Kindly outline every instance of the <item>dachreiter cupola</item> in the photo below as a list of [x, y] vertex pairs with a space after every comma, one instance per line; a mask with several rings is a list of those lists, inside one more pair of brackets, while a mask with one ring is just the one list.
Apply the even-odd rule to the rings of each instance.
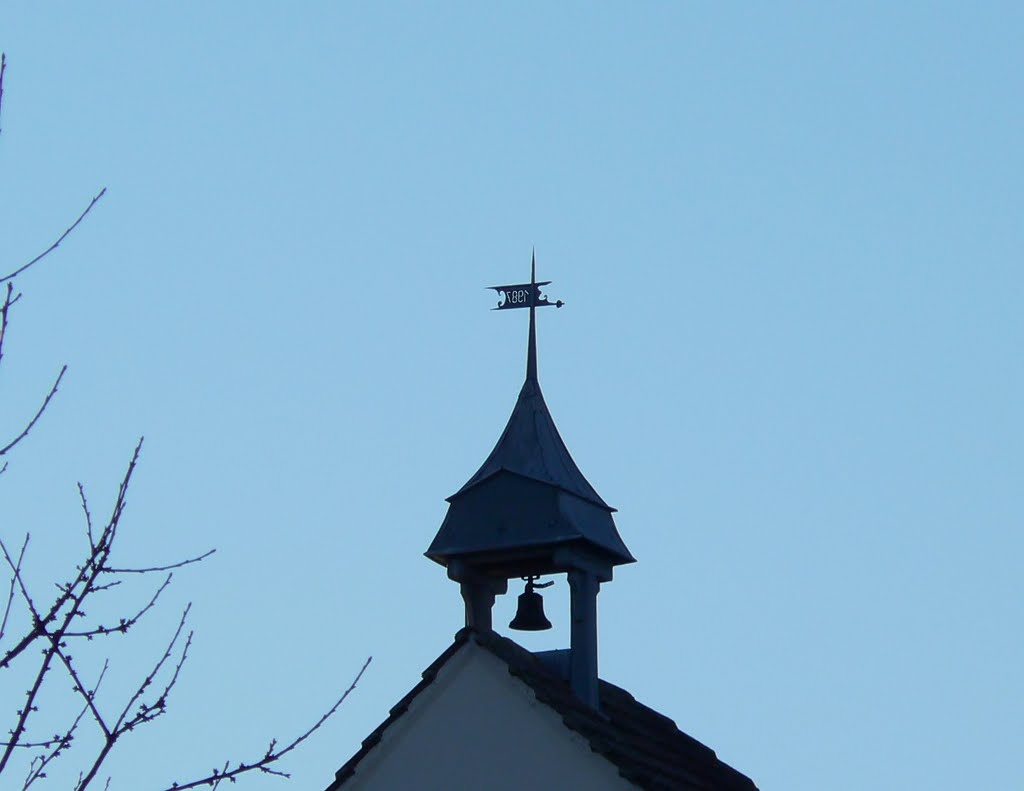
[[[571, 647], [568, 653], [570, 682], [579, 697], [597, 706], [597, 649], [596, 598], [600, 583], [611, 581], [613, 567], [635, 561], [616, 530], [612, 514], [616, 511], [603, 500], [577, 466], [561, 438], [543, 398], [537, 372], [536, 308], [563, 305], [541, 296], [541, 288], [551, 281], [537, 282], [534, 257], [529, 284], [491, 287], [503, 296], [496, 309], [529, 308], [529, 329], [526, 378], [507, 424], [492, 452], [473, 476], [448, 500], [448, 513], [425, 555], [447, 568], [449, 577], [460, 583], [466, 607], [466, 624], [484, 632], [492, 630], [491, 613], [495, 596], [507, 592], [507, 580], [520, 577], [527, 581], [527, 590], [520, 599], [521, 614], [524, 597], [540, 597], [532, 589], [546, 586], [533, 581], [541, 576], [565, 573], [569, 579], [572, 616]], [[512, 624], [513, 628], [540, 629], [548, 626], [541, 610], [539, 625]]]

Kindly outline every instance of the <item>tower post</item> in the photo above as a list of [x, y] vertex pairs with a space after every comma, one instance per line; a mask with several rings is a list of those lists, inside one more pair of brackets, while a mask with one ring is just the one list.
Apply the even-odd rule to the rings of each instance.
[[598, 679], [597, 597], [600, 583], [596, 575], [591, 571], [572, 569], [567, 574], [570, 587], [571, 610], [570, 663], [570, 684], [575, 694], [585, 702], [595, 708], [599, 705]]
[[476, 573], [461, 560], [452, 560], [447, 569], [449, 578], [460, 583], [460, 590], [465, 606], [465, 625], [482, 632], [493, 631], [492, 612], [496, 596], [506, 594], [508, 585], [508, 580], [484, 576]]

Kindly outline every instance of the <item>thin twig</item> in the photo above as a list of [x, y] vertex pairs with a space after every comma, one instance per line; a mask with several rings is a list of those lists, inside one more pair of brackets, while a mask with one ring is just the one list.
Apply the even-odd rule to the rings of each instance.
[[63, 241], [82, 221], [88, 214], [93, 207], [105, 194], [106, 188], [104, 187], [97, 195], [93, 197], [89, 204], [74, 223], [64, 231], [62, 235], [48, 248], [30, 261], [13, 272], [1, 278], [0, 283], [10, 280], [22, 273], [45, 257], [56, 249]]
[[109, 549], [115, 538], [120, 518], [126, 504], [125, 498], [130, 481], [138, 462], [145, 437], [140, 437], [119, 488], [113, 511], [100, 539], [98, 547], [102, 548], [106, 547], [109, 556]]
[[83, 637], [90, 638], [96, 636], [117, 633], [125, 633], [140, 620], [142, 616], [154, 606], [163, 591], [168, 587], [172, 580], [174, 574], [169, 574], [156, 591], [149, 602], [138, 611], [135, 615], [128, 618], [120, 618], [118, 625], [110, 627], [100, 625], [94, 629], [77, 632], [66, 631], [63, 637]]
[[143, 568], [103, 568], [104, 573], [125, 574], [142, 574], [172, 570], [201, 561], [215, 553], [216, 548], [209, 550], [201, 555], [196, 557], [168, 565]]
[[[5, 53], [0, 53], [0, 110], [2, 110], [3, 88], [3, 79], [6, 66], [6, 58]], [[2, 131], [1, 127], [0, 131]]]
[[[72, 656], [66, 653], [58, 642], [54, 641], [54, 647], [56, 655], [63, 663], [74, 684], [73, 690], [81, 696], [87, 708], [91, 711], [93, 718], [108, 739], [112, 730], [107, 726], [106, 721], [96, 706], [93, 696], [81, 680], [72, 662]], [[105, 660], [104, 667], [104, 673], [108, 664]]]
[[[32, 629], [12, 648], [7, 650], [0, 659], [0, 669], [8, 667], [15, 658], [37, 639], [45, 635], [50, 624], [54, 622], [66, 604], [75, 598], [78, 586], [86, 580], [84, 567], [79, 572], [74, 582], [62, 586], [60, 594], [50, 607], [45, 616], [40, 614], [26, 588], [19, 568], [15, 564], [1, 538], [0, 549], [12, 573], [32, 618]], [[74, 611], [77, 604], [71, 609]]]
[[82, 483], [78, 481], [77, 486], [80, 497], [81, 504], [85, 516], [87, 529], [87, 536], [90, 546], [90, 550], [94, 552], [96, 548], [93, 533], [91, 514], [88, 505], [87, 500]]
[[372, 655], [366, 661], [350, 685], [328, 711], [312, 726], [282, 749], [276, 750], [276, 740], [272, 741], [264, 757], [252, 763], [241, 763], [234, 769], [224, 772], [216, 771], [206, 777], [183, 784], [173, 783], [165, 791], [185, 791], [203, 786], [212, 786], [226, 779], [232, 783], [237, 776], [250, 771], [257, 770], [263, 773], [286, 777], [291, 776], [284, 772], [270, 768], [270, 765], [282, 758], [301, 744], [320, 728], [338, 709], [356, 687], [372, 660]]
[[24, 439], [39, 419], [56, 393], [63, 376], [68, 368], [65, 364], [62, 368], [49, 392], [36, 414], [19, 435], [4, 447], [0, 449], [0, 456], [3, 456], [22, 440]]
[[[166, 709], [166, 698], [177, 682], [181, 669], [187, 658], [193, 635], [189, 634], [184, 645], [181, 656], [169, 681], [165, 686], [163, 691], [153, 704], [141, 703], [137, 712], [128, 719], [127, 714], [154, 680], [162, 667], [170, 657], [186, 621], [191, 603], [184, 610], [177, 629], [164, 653], [133, 694], [115, 723], [111, 728], [107, 729], [100, 715], [94, 709], [94, 716], [104, 729], [105, 742], [89, 769], [80, 780], [75, 791], [84, 791], [94, 779], [100, 768], [119, 738], [139, 725], [152, 720], [164, 713]], [[65, 662], [66, 666], [71, 669], [70, 662]]]
[[[55, 737], [56, 746], [49, 754], [40, 757], [40, 764], [30, 774], [23, 787], [23, 791], [29, 788], [35, 780], [46, 777], [43, 771], [48, 764], [69, 748], [74, 738], [74, 734], [83, 717], [89, 709], [89, 705], [85, 704], [82, 708], [68, 729], [59, 738]], [[88, 698], [94, 698], [110, 664], [105, 661], [95, 685], [89, 692]]]
[[[228, 770], [230, 765], [230, 761], [225, 761], [224, 766], [219, 775], [216, 779], [211, 786], [211, 791], [215, 791], [220, 785], [224, 778], [224, 777]], [[235, 782], [233, 777], [230, 782]]]
[[[128, 713], [150, 685], [164, 664], [170, 657], [185, 625], [192, 605], [190, 603], [185, 607], [176, 630], [163, 654], [126, 704], [114, 725], [115, 730], [119, 730], [126, 721]], [[185, 649], [172, 677], [164, 693], [157, 701], [156, 706], [162, 708], [164, 704], [166, 695], [175, 684], [182, 665], [185, 660], [192, 637], [191, 632], [186, 641]]]
[[13, 287], [13, 283], [7, 282], [6, 292], [2, 306], [0, 306], [0, 361], [2, 361], [3, 353], [3, 342], [5, 337], [8, 321], [8, 314], [9, 308], [13, 305], [15, 300], [12, 299]]
[[[30, 539], [30, 534], [27, 533], [24, 540], [17, 560], [13, 567], [13, 571], [9, 591], [2, 621], [0, 621], [0, 639], [1, 641], [5, 633], [14, 596], [16, 582], [20, 578], [22, 562]], [[5, 546], [3, 552], [6, 558], [8, 554]], [[0, 540], [0, 545], [2, 545], [2, 540]]]

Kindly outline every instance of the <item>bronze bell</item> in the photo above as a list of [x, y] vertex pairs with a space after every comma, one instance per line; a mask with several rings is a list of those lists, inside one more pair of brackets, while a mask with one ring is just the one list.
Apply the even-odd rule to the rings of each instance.
[[516, 615], [509, 624], [510, 628], [523, 631], [539, 631], [551, 629], [552, 625], [545, 615], [543, 609], [543, 600], [541, 594], [535, 592], [534, 588], [544, 588], [553, 585], [553, 580], [543, 584], [536, 584], [532, 581], [538, 577], [530, 577], [523, 578], [526, 582], [525, 592], [519, 595]]

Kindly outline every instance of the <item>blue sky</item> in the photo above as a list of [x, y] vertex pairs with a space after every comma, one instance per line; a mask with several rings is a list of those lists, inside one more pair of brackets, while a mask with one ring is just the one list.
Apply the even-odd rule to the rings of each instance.
[[[169, 717], [126, 742], [110, 766], [116, 788], [152, 787], [258, 751], [315, 719], [373, 654], [371, 670], [337, 717], [288, 765], [293, 783], [256, 778], [250, 788], [321, 788], [461, 627], [461, 598], [441, 568], [422, 557], [453, 494], [487, 456], [513, 405], [524, 371], [526, 317], [492, 313], [488, 285], [527, 278], [532, 247], [549, 294], [568, 305], [540, 316], [540, 382], [575, 461], [617, 513], [619, 531], [638, 560], [601, 592], [601, 674], [664, 713], [766, 789], [1019, 787], [1024, 707], [1021, 360], [1024, 232], [1024, 14], [1018, 4], [370, 4], [2, 3], [0, 45], [8, 56], [0, 145], [0, 260], [6, 273], [48, 246], [103, 186], [109, 193], [60, 250], [22, 278], [0, 380], [6, 433], [31, 411], [63, 362], [70, 368], [57, 400], [0, 479], [4, 539], [32, 531], [35, 583], [45, 585], [82, 545], [75, 481], [84, 482], [98, 512], [108, 508], [137, 436], [147, 436], [121, 539], [126, 562], [162, 562], [217, 547], [214, 558], [180, 574], [159, 615], [114, 653], [115, 668], [143, 668], [188, 600], [197, 637]], [[532, 649], [565, 645], [567, 597], [564, 581], [545, 593], [554, 632], [516, 638]], [[498, 620], [512, 617], [513, 594], [498, 605]]]

